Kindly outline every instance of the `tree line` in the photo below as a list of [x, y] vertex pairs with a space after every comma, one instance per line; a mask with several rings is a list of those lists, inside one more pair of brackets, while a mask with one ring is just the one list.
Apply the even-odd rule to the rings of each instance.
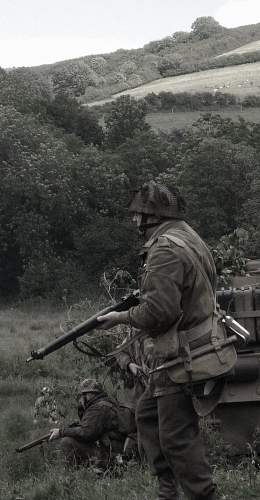
[[229, 29], [222, 26], [212, 17], [198, 17], [193, 23], [189, 32], [178, 31], [160, 40], [152, 41], [140, 49], [126, 50], [121, 49], [109, 54], [92, 55], [48, 65], [31, 68], [14, 68], [6, 72], [0, 69], [1, 94], [4, 92], [7, 99], [17, 86], [17, 81], [21, 82], [25, 90], [33, 84], [35, 93], [40, 91], [49, 92], [54, 96], [65, 94], [70, 97], [76, 97], [82, 102], [86, 103], [90, 101], [104, 98], [121, 91], [129, 89], [165, 76], [173, 76], [213, 68], [236, 64], [259, 61], [259, 51], [245, 54], [235, 54], [230, 56], [216, 57], [260, 38], [260, 24]]
[[0, 106], [0, 167], [1, 171], [0, 202], [0, 284], [2, 297], [63, 297], [94, 290], [102, 273], [106, 270], [120, 268], [134, 273], [137, 265], [136, 257], [139, 241], [128, 214], [128, 206], [134, 190], [150, 178], [169, 184], [178, 183], [188, 204], [188, 219], [212, 247], [217, 247], [222, 237], [240, 229], [246, 231], [244, 250], [248, 257], [257, 256], [260, 239], [260, 169], [259, 165], [260, 145], [260, 125], [240, 120], [236, 122], [210, 113], [203, 115], [192, 127], [167, 133], [155, 133], [146, 122], [146, 105], [127, 96], [120, 97], [112, 104], [101, 125], [93, 110], [83, 108], [66, 96], [44, 102], [34, 97], [26, 113], [9, 104]]

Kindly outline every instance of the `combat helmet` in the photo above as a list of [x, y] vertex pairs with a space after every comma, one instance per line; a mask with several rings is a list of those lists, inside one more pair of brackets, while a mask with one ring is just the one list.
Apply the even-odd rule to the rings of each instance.
[[85, 379], [79, 384], [78, 391], [78, 395], [89, 393], [99, 393], [103, 392], [103, 388], [101, 384], [95, 379]]
[[130, 212], [156, 216], [160, 218], [166, 218], [183, 219], [185, 212], [185, 202], [177, 187], [172, 187], [171, 190], [167, 187], [154, 181], [149, 181], [143, 185], [139, 191], [135, 195], [130, 205], [129, 210]]
[[52, 388], [48, 386], [45, 386], [41, 388], [41, 395], [45, 396], [48, 395], [48, 396], [52, 394], [53, 392]]

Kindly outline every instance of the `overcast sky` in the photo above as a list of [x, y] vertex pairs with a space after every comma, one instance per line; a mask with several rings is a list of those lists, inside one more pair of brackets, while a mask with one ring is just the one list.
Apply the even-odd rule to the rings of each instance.
[[193, 21], [199, 16], [212, 16], [224, 26], [233, 27], [260, 22], [260, 0], [0, 0], [0, 67], [25, 66], [33, 66], [91, 54], [104, 53], [123, 48], [139, 48], [150, 41], [162, 38], [180, 30], [189, 30]]

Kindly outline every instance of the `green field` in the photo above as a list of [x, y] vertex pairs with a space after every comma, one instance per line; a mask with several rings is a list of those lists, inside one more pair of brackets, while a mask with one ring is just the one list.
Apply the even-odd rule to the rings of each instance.
[[[138, 464], [132, 463], [127, 468], [118, 470], [112, 475], [107, 474], [97, 477], [95, 472], [82, 467], [76, 470], [65, 470], [53, 445], [44, 445], [44, 449], [36, 448], [22, 454], [15, 453], [15, 448], [49, 431], [50, 424], [33, 424], [33, 410], [35, 399], [38, 395], [41, 387], [48, 385], [53, 387], [58, 408], [63, 410], [61, 419], [68, 423], [75, 419], [75, 390], [79, 380], [87, 376], [98, 376], [102, 380], [104, 376], [104, 369], [97, 367], [97, 362], [91, 362], [71, 346], [66, 346], [59, 351], [50, 355], [44, 361], [35, 361], [29, 364], [24, 363], [31, 350], [42, 346], [61, 333], [60, 325], [64, 323], [71, 311], [59, 311], [45, 307], [21, 307], [2, 308], [0, 324], [0, 408], [0, 438], [1, 442], [0, 457], [1, 466], [0, 485], [0, 500], [75, 500], [154, 500], [156, 496], [156, 483], [146, 467], [142, 468]], [[219, 488], [219, 500], [233, 500], [260, 499], [260, 473], [256, 468], [251, 457], [243, 457], [234, 465], [227, 462], [225, 455], [221, 456], [221, 448], [211, 432], [208, 437], [210, 456], [216, 482]], [[110, 394], [117, 395], [118, 388], [107, 377], [105, 386]], [[89, 313], [94, 313], [91, 306]]]
[[[146, 118], [148, 124], [155, 130], [169, 131], [175, 128], [183, 128], [190, 125], [199, 119], [201, 115], [211, 111], [205, 110], [206, 111], [185, 111], [163, 112], [159, 112], [149, 113]], [[256, 123], [260, 123], [260, 108], [247, 108], [243, 109], [239, 106], [233, 106], [226, 109], [222, 109], [217, 111], [212, 111], [212, 112], [220, 115], [224, 118], [230, 118], [236, 121], [240, 116], [247, 121], [251, 121]]]
[[260, 40], [259, 40], [257, 41], [256, 41], [246, 44], [231, 51], [226, 52], [217, 56], [216, 55], [216, 59], [222, 57], [231, 55], [236, 54], [244, 54], [246, 53], [260, 51]]
[[257, 62], [214, 69], [178, 76], [158, 79], [148, 83], [113, 95], [112, 98], [88, 103], [88, 106], [101, 105], [110, 102], [123, 95], [129, 95], [137, 99], [144, 98], [147, 94], [152, 93], [158, 94], [161, 92], [168, 92], [177, 93], [186, 92], [190, 93], [201, 92], [209, 92], [213, 93], [217, 91], [224, 93], [228, 93], [243, 97], [247, 95], [260, 95], [260, 62]]

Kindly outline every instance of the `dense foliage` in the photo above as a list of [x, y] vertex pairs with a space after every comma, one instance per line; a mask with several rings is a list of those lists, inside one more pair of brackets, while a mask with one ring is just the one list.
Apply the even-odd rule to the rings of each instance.
[[[138, 99], [139, 103], [143, 105], [144, 110], [148, 113], [160, 112], [191, 111], [199, 110], [202, 111], [216, 111], [226, 109], [226, 107], [235, 106], [239, 106], [241, 111], [245, 108], [256, 108], [260, 107], [260, 96], [252, 94], [240, 97], [230, 93], [223, 93], [219, 91], [209, 92], [199, 92], [193, 93], [183, 92], [175, 93], [168, 91], [163, 91], [157, 94], [153, 92], [146, 95], [145, 97]], [[107, 103], [102, 106], [97, 105], [92, 107], [99, 116], [106, 116], [107, 113], [110, 113], [114, 105], [113, 101]]]
[[[24, 72], [4, 100], [2, 93], [0, 112], [0, 167], [1, 171], [0, 204], [0, 284], [2, 296], [23, 296], [62, 297], [96, 287], [102, 273], [108, 269], [127, 268], [131, 273], [135, 273], [138, 238], [129, 218], [127, 209], [133, 190], [149, 179], [158, 179], [169, 185], [177, 182], [187, 199], [189, 220], [214, 248], [221, 238], [242, 227], [249, 235], [244, 249], [250, 257], [257, 255], [260, 240], [259, 195], [260, 184], [259, 149], [260, 125], [246, 122], [241, 119], [237, 122], [208, 113], [186, 130], [174, 130], [170, 133], [155, 133], [146, 123], [145, 116], [148, 109], [159, 105], [165, 109], [169, 106], [207, 106], [222, 102], [220, 95], [199, 94], [194, 96], [163, 93], [158, 97], [151, 94], [145, 101], [136, 101], [128, 96], [122, 96], [106, 109], [102, 124], [93, 110], [79, 105], [75, 98], [62, 93], [54, 97], [38, 82], [24, 86]], [[2, 70], [0, 77], [4, 80], [11, 77]], [[232, 96], [225, 96], [225, 104], [232, 103]]]

